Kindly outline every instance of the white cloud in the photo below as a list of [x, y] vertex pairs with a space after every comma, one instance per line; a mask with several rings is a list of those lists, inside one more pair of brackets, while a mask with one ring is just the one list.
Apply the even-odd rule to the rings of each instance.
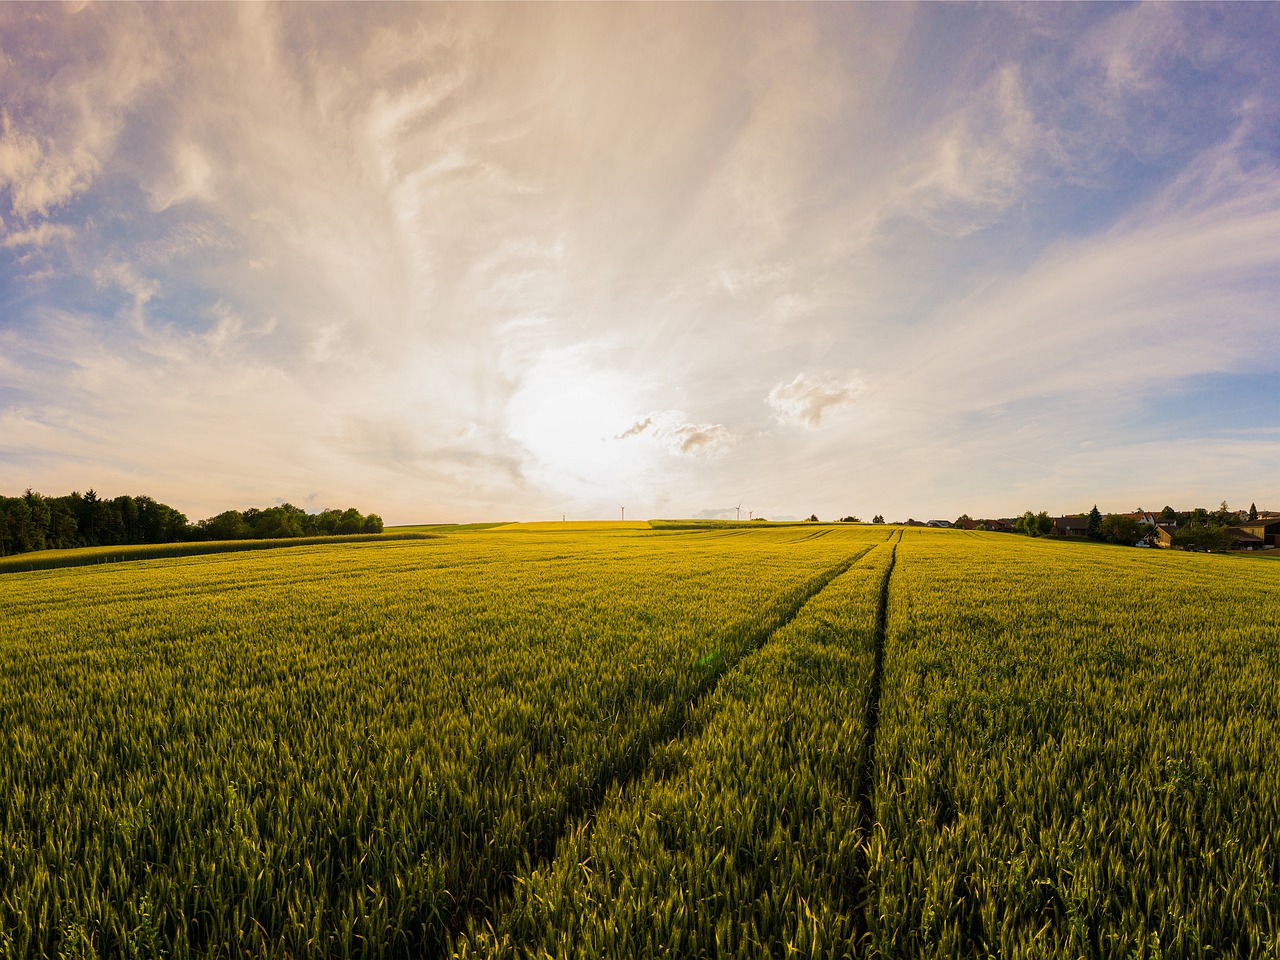
[[153, 209], [159, 212], [181, 202], [211, 199], [214, 171], [209, 159], [196, 144], [185, 144], [174, 151], [169, 171], [162, 179], [151, 187], [150, 194]]
[[682, 410], [667, 410], [654, 412], [635, 420], [622, 432], [613, 438], [617, 440], [629, 440], [633, 438], [646, 438], [673, 455], [689, 457], [714, 457], [724, 453], [736, 443], [737, 438], [732, 431], [723, 424], [692, 423]]
[[801, 372], [789, 383], [779, 383], [772, 388], [766, 398], [766, 402], [782, 422], [799, 424], [809, 428], [816, 428], [827, 413], [849, 407], [856, 402], [866, 389], [862, 380], [854, 374], [837, 374], [811, 375]]
[[898, 385], [900, 391], [948, 396], [942, 408], [951, 411], [1033, 397], [1117, 396], [1164, 389], [1186, 377], [1280, 363], [1280, 350], [1273, 337], [1277, 271], [1280, 267], [1280, 173], [1263, 169], [1248, 177], [1223, 177], [1223, 168], [1231, 166], [1216, 147], [1188, 166], [1188, 174], [1108, 233], [1062, 244], [1016, 277], [984, 287], [972, 297], [941, 308], [932, 328], [930, 347]]
[[1045, 168], [1064, 161], [1053, 133], [1039, 124], [1027, 96], [1019, 67], [1009, 64], [994, 73], [963, 109], [948, 116], [915, 148], [924, 155], [904, 167], [896, 190], [887, 199], [879, 216], [903, 215], [921, 220], [942, 236], [962, 237], [998, 221], [1010, 207], [1023, 198], [1033, 183], [1045, 174]]
[[117, 261], [104, 264], [94, 272], [94, 280], [100, 288], [116, 287], [130, 295], [138, 307], [145, 305], [160, 291], [160, 284], [156, 279], [145, 277], [129, 263]]
[[3, 131], [0, 135], [0, 190], [8, 189], [11, 197], [10, 206], [15, 215], [24, 220], [37, 216], [47, 216], [50, 211], [88, 190], [99, 167], [99, 161], [89, 151], [78, 145], [61, 152], [41, 144], [31, 133], [17, 129], [7, 115], [2, 120]]
[[[4, 236], [0, 243], [0, 248], [11, 249], [22, 247], [44, 247], [60, 240], [68, 240], [75, 236], [75, 231], [70, 226], [45, 222], [29, 228], [14, 231]], [[4, 226], [0, 221], [0, 231]]]
[[1120, 9], [1081, 42], [1078, 57], [1100, 69], [1108, 98], [1112, 104], [1118, 104], [1118, 98], [1136, 92], [1147, 92], [1165, 86], [1160, 70], [1175, 54], [1184, 52], [1187, 44], [1186, 28], [1174, 10], [1165, 9], [1157, 3]]
[[732, 298], [738, 299], [753, 295], [763, 290], [769, 291], [778, 289], [786, 285], [794, 275], [794, 266], [779, 262], [740, 265], [722, 264], [714, 273], [713, 288], [722, 291]]
[[[153, 266], [166, 264], [174, 260], [196, 254], [208, 256], [210, 251], [236, 249], [236, 239], [231, 229], [211, 221], [192, 221], [177, 224], [158, 239], [145, 241], [136, 245], [133, 252], [138, 262]], [[250, 263], [250, 269], [257, 265]]]

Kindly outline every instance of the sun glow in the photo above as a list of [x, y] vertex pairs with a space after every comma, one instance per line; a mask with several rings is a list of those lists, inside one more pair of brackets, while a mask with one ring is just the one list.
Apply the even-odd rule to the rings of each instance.
[[617, 439], [635, 417], [636, 405], [631, 401], [632, 391], [621, 377], [581, 368], [580, 364], [563, 365], [563, 360], [546, 359], [527, 374], [509, 406], [508, 434], [536, 458], [541, 469], [563, 480], [575, 480], [586, 487], [618, 487], [637, 466], [638, 447]]

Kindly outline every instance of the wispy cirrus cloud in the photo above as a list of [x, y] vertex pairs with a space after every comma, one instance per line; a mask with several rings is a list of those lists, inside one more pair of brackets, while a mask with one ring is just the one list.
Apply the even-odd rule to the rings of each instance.
[[918, 219], [940, 234], [960, 238], [998, 222], [1012, 205], [1023, 199], [1034, 184], [1066, 160], [1053, 132], [1039, 123], [1026, 95], [1019, 66], [1007, 65], [995, 72], [963, 111], [947, 116], [924, 142], [926, 153], [908, 168], [897, 193], [883, 205], [881, 217], [906, 216]]
[[68, 240], [74, 236], [74, 229], [64, 224], [56, 224], [45, 222], [29, 228], [11, 231], [0, 238], [0, 247], [11, 249], [23, 247], [44, 247], [56, 242]]
[[[1280, 73], [1274, 58], [1276, 7], [610, 6], [11, 6], [0, 14], [0, 489], [106, 487], [109, 479], [201, 510], [315, 494], [380, 510], [387, 519], [511, 515], [505, 508], [684, 511], [743, 497], [768, 515], [927, 514], [1057, 496], [1092, 485], [1104, 492], [1212, 476], [1180, 431], [1178, 398], [1198, 384], [1227, 409], [1234, 379], [1278, 368], [1273, 310], [1280, 273]], [[1154, 433], [1182, 456], [1159, 457], [1164, 473], [1120, 454]], [[1266, 404], [1241, 402], [1238, 428], [1266, 430]], [[1262, 482], [1246, 456], [1235, 462], [1241, 484]]]

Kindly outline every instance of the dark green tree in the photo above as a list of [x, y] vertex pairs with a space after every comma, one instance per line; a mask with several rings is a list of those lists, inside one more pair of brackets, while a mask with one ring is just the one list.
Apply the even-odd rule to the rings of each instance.
[[120, 543], [134, 544], [144, 542], [137, 501], [133, 496], [122, 495], [113, 499], [110, 503], [113, 512], [118, 519], [118, 535]]
[[1229, 550], [1236, 538], [1223, 526], [1211, 523], [1190, 522], [1177, 530], [1172, 537], [1172, 545], [1194, 550]]
[[1114, 514], [1101, 519], [1097, 536], [1109, 543], [1132, 546], [1144, 538], [1148, 528], [1139, 521], [1127, 516]]
[[141, 539], [134, 542], [149, 543], [159, 543], [176, 542], [198, 536], [198, 531], [191, 527], [185, 515], [171, 507], [145, 496], [139, 496], [135, 498], [138, 515], [138, 525], [141, 532]]
[[1014, 525], [1015, 529], [1031, 537], [1040, 537], [1049, 535], [1053, 529], [1053, 521], [1045, 511], [1034, 513], [1028, 509], [1022, 516], [1018, 518]]
[[298, 515], [301, 511], [286, 504], [259, 511], [256, 515], [252, 525], [253, 537], [259, 539], [279, 539], [300, 537], [304, 535], [303, 527]]
[[1255, 503], [1251, 502], [1248, 514], [1248, 520], [1251, 522], [1258, 520], [1258, 511]]
[[1098, 539], [1101, 535], [1101, 530], [1103, 518], [1095, 502], [1088, 515], [1087, 534], [1091, 539]]
[[46, 539], [46, 546], [53, 549], [70, 548], [79, 545], [78, 525], [77, 518], [67, 496], [49, 501], [50, 516], [48, 533]]
[[245, 520], [241, 511], [229, 510], [199, 522], [198, 526], [203, 538], [209, 540], [233, 540], [248, 539], [253, 536], [253, 530]]
[[342, 512], [335, 509], [326, 509], [315, 516], [315, 525], [317, 533], [325, 535], [332, 535], [336, 533], [339, 524], [342, 518]]
[[33, 550], [45, 549], [48, 545], [52, 514], [50, 505], [42, 496], [28, 487], [23, 496], [23, 500], [27, 505], [31, 515]]
[[0, 556], [26, 552], [32, 550], [37, 539], [32, 520], [32, 510], [23, 498], [0, 498]]
[[348, 508], [341, 516], [335, 532], [339, 534], [353, 534], [360, 533], [363, 525], [364, 517], [354, 508]]
[[99, 505], [100, 501], [96, 492], [93, 488], [89, 488], [83, 496], [75, 492], [70, 495], [74, 498], [79, 498], [78, 523], [80, 538], [85, 545], [98, 545], [97, 530], [99, 519]]
[[83, 495], [76, 491], [61, 497], [45, 497], [29, 488], [18, 498], [0, 496], [0, 555], [44, 549], [207, 540], [262, 538], [291, 538], [322, 533], [381, 533], [384, 521], [376, 514], [363, 515], [353, 507], [347, 511], [327, 510], [315, 516], [287, 502], [267, 509], [251, 508], [242, 512], [229, 510], [193, 526], [183, 513], [150, 497], [122, 495], [106, 501], [91, 488]]

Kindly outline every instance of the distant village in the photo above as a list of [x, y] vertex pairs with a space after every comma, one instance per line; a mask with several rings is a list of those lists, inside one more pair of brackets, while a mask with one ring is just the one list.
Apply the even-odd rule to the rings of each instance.
[[[1225, 502], [1214, 512], [1201, 507], [1180, 513], [1167, 506], [1157, 513], [1140, 509], [1127, 513], [1102, 514], [1095, 505], [1088, 513], [1055, 517], [1029, 511], [1017, 518], [974, 519], [965, 514], [955, 520], [899, 521], [904, 526], [952, 528], [1026, 534], [1035, 537], [1044, 536], [1091, 540], [1139, 547], [1207, 551], [1253, 551], [1280, 548], [1280, 513], [1259, 509], [1253, 504], [1246, 510], [1230, 510]], [[884, 522], [883, 517], [876, 517], [874, 522]]]

